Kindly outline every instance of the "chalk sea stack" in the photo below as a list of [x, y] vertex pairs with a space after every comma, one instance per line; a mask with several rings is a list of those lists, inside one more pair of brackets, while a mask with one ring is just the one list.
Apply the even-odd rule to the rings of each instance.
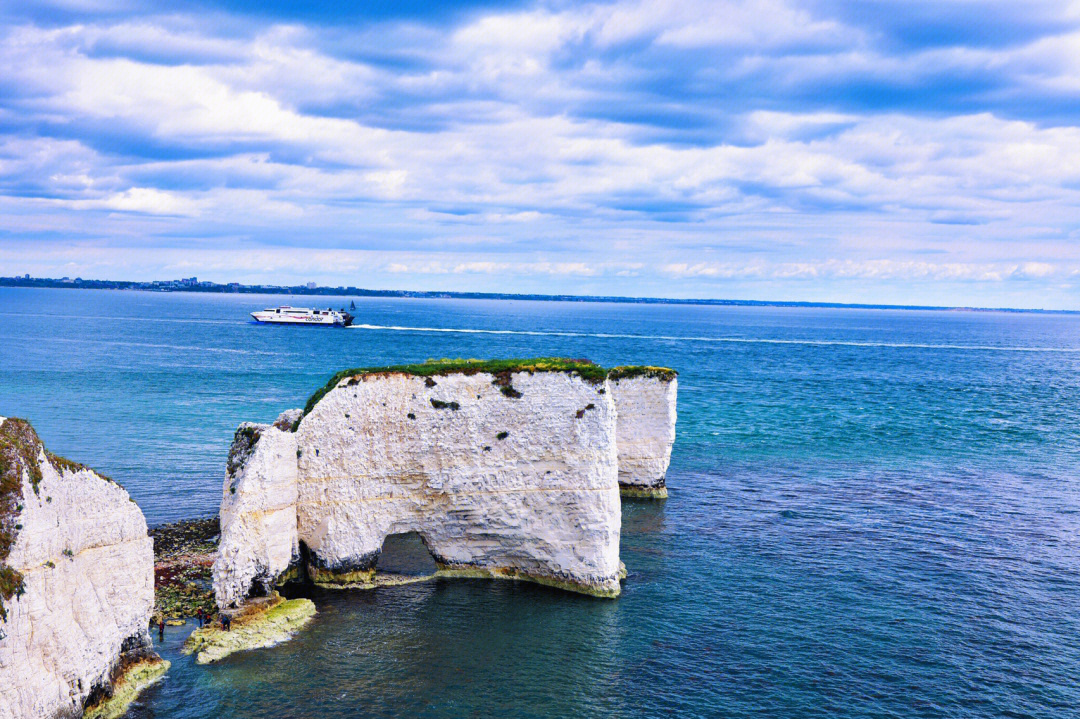
[[48, 452], [29, 423], [19, 419], [0, 417], [0, 719], [39, 719], [43, 717], [117, 717], [142, 688], [159, 678], [169, 666], [154, 653], [147, 629], [154, 603], [154, 570], [153, 547], [142, 512], [118, 484], [85, 467]]
[[663, 499], [667, 497], [666, 476], [675, 437], [677, 389], [677, 374], [670, 369], [658, 367], [616, 367], [609, 374], [608, 379], [617, 411], [616, 441], [618, 450], [618, 477], [622, 497]]
[[[622, 368], [609, 380], [609, 371], [586, 361], [552, 359], [489, 361], [458, 360], [342, 371], [312, 396], [304, 410], [285, 414], [272, 425], [242, 425], [233, 443], [223, 496], [221, 550], [214, 568], [214, 588], [219, 608], [233, 610], [253, 598], [267, 596], [286, 579], [303, 579], [328, 587], [371, 587], [377, 584], [375, 566], [387, 536], [417, 532], [439, 567], [434, 577], [483, 577], [521, 579], [601, 597], [620, 594], [620, 479], [654, 489], [662, 486], [674, 435], [675, 372], [658, 368]], [[630, 414], [640, 413], [648, 428], [626, 434], [634, 443], [625, 472], [618, 443], [619, 403], [624, 396]]]

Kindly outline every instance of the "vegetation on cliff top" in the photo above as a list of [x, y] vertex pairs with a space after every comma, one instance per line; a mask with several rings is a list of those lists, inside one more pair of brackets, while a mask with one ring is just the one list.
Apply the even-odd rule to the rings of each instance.
[[230, 479], [241, 469], [254, 450], [255, 446], [261, 437], [261, 432], [260, 428], [249, 423], [244, 423], [236, 430], [227, 461], [227, 473]]
[[[487, 373], [506, 378], [509, 373], [526, 372], [531, 374], [541, 372], [562, 372], [576, 375], [593, 384], [601, 384], [606, 380], [608, 371], [588, 360], [559, 358], [532, 358], [526, 359], [486, 360], [470, 359], [449, 359], [429, 360], [423, 363], [347, 369], [337, 373], [321, 388], [312, 395], [305, 406], [303, 414], [293, 425], [293, 432], [297, 429], [303, 417], [310, 413], [320, 400], [346, 378], [352, 378], [357, 381], [364, 376], [400, 374], [429, 378], [442, 375]], [[503, 387], [510, 387], [507, 379], [496, 383]], [[517, 392], [511, 387], [509, 392], [503, 391], [508, 396]]]
[[662, 381], [670, 381], [676, 377], [678, 373], [676, 371], [669, 368], [653, 366], [619, 366], [612, 369], [608, 374], [608, 379], [615, 381], [631, 378], [641, 377], [658, 379]]

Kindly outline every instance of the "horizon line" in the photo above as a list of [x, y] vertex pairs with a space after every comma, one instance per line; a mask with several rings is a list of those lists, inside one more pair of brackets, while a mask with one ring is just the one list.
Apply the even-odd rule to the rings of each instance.
[[1048, 314], [1080, 314], [1077, 309], [1059, 309], [930, 305], [913, 305], [824, 301], [687, 298], [647, 297], [534, 293], [508, 293], [444, 290], [376, 290], [351, 286], [299, 285], [253, 285], [240, 283], [188, 282], [197, 279], [137, 281], [133, 280], [107, 280], [31, 277], [27, 274], [23, 276], [0, 277], [0, 287], [51, 289], [74, 289], [209, 293], [324, 296], [389, 297], [440, 299], [468, 299], [641, 304], [667, 304], [713, 306], [753, 306], [922, 311], [952, 311]]

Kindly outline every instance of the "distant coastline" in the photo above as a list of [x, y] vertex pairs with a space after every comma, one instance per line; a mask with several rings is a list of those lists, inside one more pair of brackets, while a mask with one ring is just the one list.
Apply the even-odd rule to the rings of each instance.
[[347, 286], [319, 286], [312, 283], [298, 286], [226, 284], [198, 280], [194, 277], [185, 279], [148, 282], [59, 278], [41, 278], [24, 276], [0, 277], [0, 287], [131, 290], [161, 292], [190, 292], [236, 294], [259, 294], [446, 299], [518, 300], [541, 301], [689, 305], [786, 307], [904, 310], [1031, 313], [1042, 314], [1080, 314], [1080, 310], [1065, 310], [917, 305], [723, 299], [688, 299], [614, 296], [440, 291], [376, 290]]

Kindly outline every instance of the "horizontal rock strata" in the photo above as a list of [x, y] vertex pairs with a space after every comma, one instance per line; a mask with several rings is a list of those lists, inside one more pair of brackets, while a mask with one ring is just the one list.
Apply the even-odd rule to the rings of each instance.
[[153, 605], [153, 551], [143, 514], [120, 486], [87, 468], [47, 452], [31, 426], [23, 420], [0, 418], [0, 675], [0, 719], [24, 719], [81, 715], [85, 707], [97, 706], [114, 696], [114, 685], [126, 677], [128, 668], [140, 663], [157, 661], [146, 629]]

